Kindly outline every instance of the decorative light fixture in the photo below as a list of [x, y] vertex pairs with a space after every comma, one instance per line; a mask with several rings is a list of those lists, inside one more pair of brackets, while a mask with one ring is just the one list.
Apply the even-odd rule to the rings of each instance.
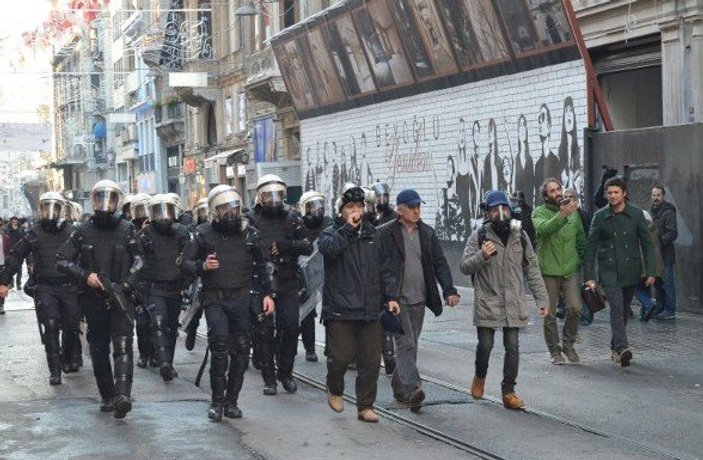
[[257, 12], [255, 7], [253, 3], [249, 2], [238, 8], [235, 12], [235, 16], [253, 16], [257, 15]]

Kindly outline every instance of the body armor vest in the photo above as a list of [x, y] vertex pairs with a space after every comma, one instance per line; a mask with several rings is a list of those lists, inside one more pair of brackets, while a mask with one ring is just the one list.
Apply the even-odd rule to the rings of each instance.
[[183, 277], [176, 264], [176, 260], [180, 255], [184, 246], [188, 240], [188, 234], [184, 227], [180, 225], [174, 225], [171, 232], [165, 234], [156, 230], [151, 226], [144, 227], [143, 233], [150, 243], [149, 247], [145, 247], [145, 262], [140, 274], [141, 278], [148, 281], [175, 281], [179, 280]]
[[71, 280], [68, 276], [57, 271], [57, 256], [58, 250], [70, 237], [73, 230], [71, 226], [64, 223], [58, 232], [54, 233], [47, 231], [39, 224], [34, 225], [30, 231], [31, 235], [28, 239], [31, 243], [32, 255], [34, 260], [33, 265], [33, 275], [36, 282], [40, 283], [67, 282]]
[[201, 235], [205, 244], [205, 256], [216, 253], [220, 264], [217, 270], [205, 272], [201, 277], [204, 290], [213, 289], [235, 289], [249, 287], [252, 283], [254, 261], [248, 243], [248, 231], [234, 235], [224, 235], [208, 224], [202, 231]]
[[[129, 270], [131, 263], [127, 245], [131, 224], [121, 219], [115, 228], [99, 229], [91, 220], [83, 226], [83, 237], [81, 251], [80, 266], [86, 270], [93, 272], [102, 272], [115, 282], [122, 282]], [[89, 246], [93, 247], [92, 252]]]

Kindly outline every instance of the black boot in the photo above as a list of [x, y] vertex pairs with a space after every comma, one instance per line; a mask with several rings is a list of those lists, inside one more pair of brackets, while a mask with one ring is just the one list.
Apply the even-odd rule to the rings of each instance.
[[315, 321], [316, 313], [313, 309], [308, 316], [302, 321], [300, 326], [301, 336], [304, 348], [306, 351], [305, 359], [309, 362], [318, 362], [318, 357], [315, 348]]
[[278, 379], [287, 393], [295, 393], [297, 390], [297, 385], [292, 376], [293, 367], [298, 343], [298, 328], [291, 328], [287, 329], [279, 329], [278, 334], [279, 351], [278, 358]]
[[44, 336], [45, 348], [50, 375], [49, 381], [50, 385], [59, 385], [62, 383], [61, 378], [62, 367], [61, 356], [61, 351], [59, 343], [59, 324], [57, 319], [53, 318], [49, 318], [44, 321], [45, 332]]
[[97, 378], [96, 381], [100, 395], [101, 395], [100, 410], [102, 412], [112, 412], [114, 409], [114, 382], [112, 378]]
[[394, 357], [394, 338], [393, 334], [384, 331], [382, 334], [382, 353], [384, 364], [385, 374], [390, 376], [394, 372], [396, 365]]
[[165, 318], [159, 314], [153, 317], [151, 325], [153, 333], [153, 344], [155, 348], [155, 357], [159, 367], [159, 372], [163, 380], [166, 382], [173, 380], [174, 376], [172, 372], [170, 347], [171, 345], [171, 332], [166, 323]]
[[79, 331], [75, 329], [73, 330], [64, 330], [62, 337], [63, 344], [62, 351], [62, 358], [63, 372], [68, 373], [77, 372], [80, 368], [76, 355], [81, 353], [80, 349], [81, 347], [79, 335]]
[[227, 385], [226, 373], [228, 365], [228, 337], [214, 337], [210, 343], [211, 354], [210, 371], [210, 376], [212, 395], [212, 402], [207, 416], [212, 420], [217, 422], [221, 421], [224, 412], [225, 396], [225, 392]]
[[117, 336], [113, 341], [113, 351], [115, 382], [114, 417], [119, 419], [125, 417], [127, 413], [131, 411], [132, 406], [131, 397], [131, 391], [133, 372], [133, 362], [132, 337], [122, 336]]
[[244, 375], [248, 361], [248, 355], [250, 346], [250, 342], [248, 336], [239, 336], [234, 339], [233, 349], [230, 358], [227, 385], [226, 399], [224, 412], [224, 416], [231, 418], [242, 418], [242, 413], [237, 404], [239, 394], [243, 385]]

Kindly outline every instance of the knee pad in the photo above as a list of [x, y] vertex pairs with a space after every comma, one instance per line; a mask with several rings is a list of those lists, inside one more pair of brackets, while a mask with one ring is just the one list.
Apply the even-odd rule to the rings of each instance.
[[58, 319], [56, 318], [48, 318], [44, 321], [45, 333], [48, 334], [55, 335], [59, 333], [60, 328], [60, 324]]
[[153, 327], [157, 330], [167, 331], [170, 329], [167, 321], [165, 317], [161, 315], [158, 315], [154, 316], [151, 323]]
[[230, 345], [230, 341], [229, 337], [223, 336], [216, 336], [208, 341], [210, 348], [213, 353], [225, 353], [229, 351]]
[[118, 336], [113, 339], [113, 356], [128, 354], [132, 354], [132, 340], [126, 336]]
[[250, 338], [246, 335], [241, 335], [235, 337], [232, 343], [232, 346], [230, 350], [231, 354], [239, 356], [247, 356], [248, 358], [250, 347]]

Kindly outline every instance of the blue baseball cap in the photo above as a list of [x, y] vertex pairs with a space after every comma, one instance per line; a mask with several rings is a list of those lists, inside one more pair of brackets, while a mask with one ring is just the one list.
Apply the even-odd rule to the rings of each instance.
[[485, 197], [485, 207], [488, 208], [501, 205], [510, 206], [509, 200], [507, 196], [504, 192], [497, 190], [492, 190], [487, 193]]
[[418, 193], [413, 189], [403, 189], [397, 196], [396, 201], [396, 205], [405, 205], [416, 206], [420, 204], [426, 204], [421, 199]]

